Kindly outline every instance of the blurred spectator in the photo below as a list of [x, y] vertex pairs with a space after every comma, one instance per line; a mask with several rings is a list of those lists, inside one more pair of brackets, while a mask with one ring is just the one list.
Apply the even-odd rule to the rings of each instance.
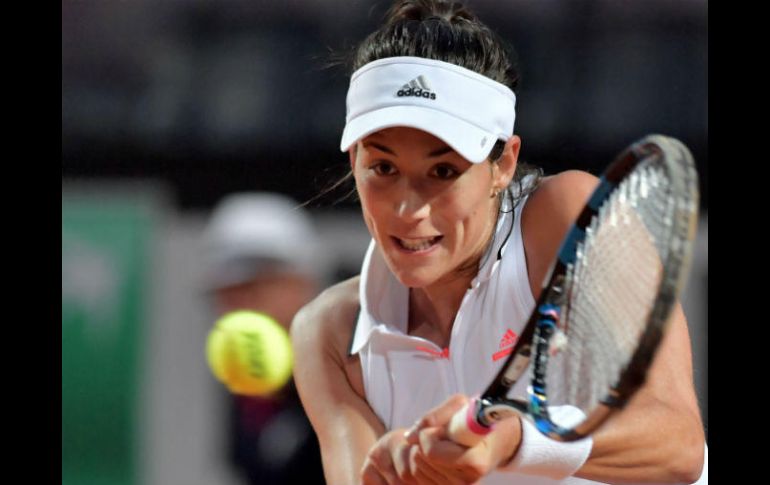
[[[237, 193], [224, 198], [215, 209], [204, 234], [205, 262], [207, 288], [217, 316], [239, 309], [255, 310], [271, 315], [288, 330], [295, 313], [315, 296], [324, 283], [325, 257], [310, 218], [294, 201], [282, 195], [266, 193]], [[251, 484], [264, 485], [298, 483], [308, 484], [323, 483], [323, 474], [317, 441], [300, 403], [294, 384], [291, 380], [283, 390], [270, 397], [232, 396], [229, 429], [230, 443], [229, 458]]]

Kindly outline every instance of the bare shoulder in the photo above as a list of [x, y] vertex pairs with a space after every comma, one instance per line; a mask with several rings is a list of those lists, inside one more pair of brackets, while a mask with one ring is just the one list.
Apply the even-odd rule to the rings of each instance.
[[580, 212], [598, 183], [598, 178], [586, 172], [575, 170], [570, 170], [543, 179], [529, 198], [522, 212], [522, 231], [530, 283], [533, 295], [537, 298], [547, 272], [567, 231]]
[[346, 348], [353, 331], [359, 306], [358, 290], [360, 277], [356, 276], [327, 288], [313, 300], [300, 310], [295, 317], [291, 327], [292, 342], [300, 351], [308, 346], [320, 344], [330, 350], [338, 351]]
[[530, 197], [525, 209], [525, 213], [535, 213], [542, 216], [549, 213], [550, 217], [546, 219], [550, 221], [553, 217], [562, 218], [566, 217], [569, 221], [573, 221], [598, 183], [598, 178], [587, 172], [576, 170], [569, 170], [553, 176], [545, 177]]

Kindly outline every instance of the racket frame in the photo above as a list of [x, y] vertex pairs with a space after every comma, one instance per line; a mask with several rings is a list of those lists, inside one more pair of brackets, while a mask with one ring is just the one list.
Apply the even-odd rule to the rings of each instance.
[[[510, 354], [487, 389], [468, 404], [467, 419], [475, 421], [476, 434], [484, 434], [490, 431], [494, 423], [515, 414], [529, 415], [538, 429], [547, 436], [558, 441], [574, 441], [585, 437], [595, 430], [614, 412], [623, 407], [633, 394], [644, 384], [650, 366], [670, 320], [670, 316], [688, 274], [691, 256], [691, 243], [696, 233], [698, 200], [697, 176], [689, 149], [676, 140], [662, 135], [648, 135], [623, 151], [604, 173], [580, 214], [569, 230], [549, 271], [534, 310]], [[576, 261], [576, 249], [586, 236], [586, 229], [602, 205], [613, 193], [615, 189], [637, 165], [651, 156], [661, 157], [670, 173], [671, 193], [678, 198], [673, 214], [674, 240], [689, 241], [684, 248], [675, 248], [678, 256], [667, 259], [659, 291], [638, 346], [615, 386], [609, 389], [604, 399], [582, 422], [573, 428], [565, 428], [554, 422], [549, 415], [545, 373], [548, 365], [550, 340], [558, 326], [566, 294], [568, 269]], [[527, 400], [510, 399], [505, 396], [526, 372], [534, 356], [533, 377], [527, 392]]]

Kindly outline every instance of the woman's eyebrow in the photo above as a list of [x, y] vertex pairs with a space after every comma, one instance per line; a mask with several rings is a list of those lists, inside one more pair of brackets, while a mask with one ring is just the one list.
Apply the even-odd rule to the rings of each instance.
[[453, 150], [450, 146], [445, 146], [441, 148], [433, 151], [428, 154], [428, 157], [431, 158], [440, 156], [453, 151]]
[[[388, 147], [377, 142], [371, 141], [367, 141], [363, 143], [364, 147], [372, 146], [377, 149], [384, 152], [394, 156], [397, 156], [396, 152], [392, 149]], [[449, 146], [444, 146], [440, 148], [432, 151], [428, 155], [429, 158], [437, 157], [453, 151], [453, 149]]]
[[372, 141], [367, 141], [363, 143], [363, 146], [366, 147], [370, 145], [374, 147], [379, 150], [394, 156], [398, 155], [391, 149], [386, 146], [380, 144]]

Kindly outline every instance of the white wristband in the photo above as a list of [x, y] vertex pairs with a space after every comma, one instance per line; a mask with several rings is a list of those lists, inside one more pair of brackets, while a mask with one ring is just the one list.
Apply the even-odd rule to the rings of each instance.
[[[510, 462], [500, 467], [500, 471], [509, 471], [523, 474], [543, 476], [559, 480], [573, 475], [588, 459], [594, 442], [590, 436], [574, 442], [561, 442], [550, 439], [544, 435], [527, 419], [522, 417], [522, 436], [518, 451]], [[569, 414], [574, 416], [576, 412], [582, 414], [579, 410], [570, 406], [561, 406], [548, 409], [554, 419], [558, 414], [562, 418]], [[558, 423], [563, 423], [563, 419], [558, 419]]]

